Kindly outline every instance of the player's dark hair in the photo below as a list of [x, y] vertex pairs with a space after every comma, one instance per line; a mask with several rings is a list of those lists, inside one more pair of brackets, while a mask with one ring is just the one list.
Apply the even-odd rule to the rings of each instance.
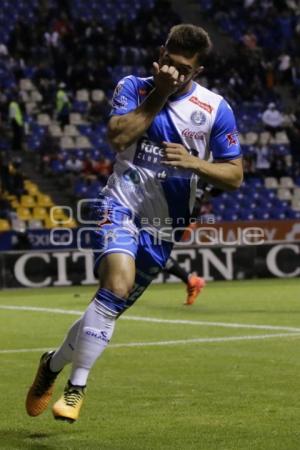
[[198, 60], [202, 63], [204, 59], [208, 56], [212, 48], [212, 43], [208, 34], [204, 29], [198, 26], [191, 24], [180, 24], [172, 27], [168, 35], [165, 46], [169, 51], [174, 53], [179, 51], [186, 54], [190, 57], [198, 53]]

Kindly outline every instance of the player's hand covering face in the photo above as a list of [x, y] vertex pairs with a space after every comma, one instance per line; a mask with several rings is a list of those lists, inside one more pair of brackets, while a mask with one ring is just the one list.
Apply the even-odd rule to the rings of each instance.
[[168, 53], [166, 49], [162, 48], [159, 63], [155, 62], [153, 64], [154, 74], [154, 78], [157, 89], [164, 95], [168, 95], [168, 96], [181, 91], [203, 70], [202, 66], [199, 67], [197, 55], [191, 57], [187, 57], [179, 54]]

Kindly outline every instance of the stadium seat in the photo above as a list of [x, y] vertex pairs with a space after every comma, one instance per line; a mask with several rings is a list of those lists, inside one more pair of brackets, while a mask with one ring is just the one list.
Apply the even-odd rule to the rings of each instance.
[[19, 232], [25, 231], [26, 229], [26, 224], [24, 220], [22, 220], [16, 216], [11, 219], [11, 226], [12, 230]]
[[102, 102], [105, 98], [105, 94], [103, 90], [97, 89], [95, 90], [93, 90], [91, 94], [91, 100], [95, 102]]
[[270, 211], [269, 211], [264, 208], [257, 208], [253, 211], [255, 219], [260, 220], [268, 220], [270, 217]]
[[73, 125], [81, 125], [85, 123], [85, 122], [82, 117], [80, 113], [71, 113], [70, 116], [70, 124]]
[[270, 142], [271, 134], [269, 132], [263, 131], [265, 132], [261, 132], [259, 136], [259, 142], [261, 145], [265, 145], [269, 143]]
[[37, 119], [37, 123], [42, 126], [49, 126], [51, 123], [51, 117], [47, 114], [38, 114]]
[[300, 199], [300, 188], [298, 187], [296, 187], [293, 192], [293, 199]]
[[21, 206], [18, 199], [17, 198], [10, 201], [10, 203], [12, 208], [15, 209]]
[[281, 177], [280, 180], [280, 187], [285, 188], [294, 188], [294, 182], [292, 178], [290, 177]]
[[66, 215], [63, 209], [58, 207], [54, 207], [51, 212], [50, 215], [51, 220], [56, 221], [61, 220], [66, 221], [70, 219], [66, 216]]
[[22, 207], [18, 207], [16, 211], [17, 211], [17, 215], [19, 219], [26, 221], [33, 219], [29, 208], [20, 206]]
[[254, 132], [247, 132], [245, 136], [245, 144], [248, 145], [253, 145], [257, 143], [258, 141], [258, 134]]
[[278, 145], [287, 145], [289, 144], [289, 140], [285, 131], [280, 131], [282, 132], [277, 132], [275, 136], [275, 143]]
[[239, 133], [239, 141], [241, 145], [244, 145], [245, 143], [245, 137], [243, 133]]
[[291, 204], [292, 209], [296, 211], [300, 211], [300, 198], [293, 198]]
[[53, 206], [54, 204], [50, 196], [49, 195], [41, 194], [37, 197], [37, 206], [41, 207], [45, 207], [45, 208]]
[[32, 207], [36, 206], [36, 202], [34, 198], [30, 195], [23, 195], [22, 194], [20, 203], [22, 207], [30, 208], [34, 208]]
[[279, 188], [277, 194], [279, 199], [282, 200], [290, 200], [292, 199], [292, 195], [290, 190], [286, 188]]
[[20, 96], [23, 102], [25, 103], [30, 102], [30, 95], [29, 97], [28, 91], [22, 90], [20, 92]]
[[57, 124], [51, 124], [49, 127], [49, 131], [51, 136], [53, 137], [57, 137], [59, 138], [63, 136], [63, 133], [59, 125]]
[[254, 216], [253, 212], [246, 209], [241, 208], [238, 214], [238, 218], [241, 220], [246, 220], [246, 221], [250, 220], [254, 220], [255, 217]]
[[89, 140], [86, 136], [78, 136], [76, 139], [75, 143], [75, 147], [77, 148], [84, 149], [88, 149], [92, 148], [92, 146]]
[[26, 102], [25, 107], [27, 115], [28, 114], [34, 114], [37, 110], [37, 106], [36, 102], [35, 102], [29, 101], [31, 102]]
[[61, 138], [60, 143], [61, 148], [64, 149], [68, 150], [69, 149], [74, 149], [76, 147], [75, 142], [73, 138], [69, 136], [65, 136]]
[[46, 208], [44, 207], [38, 206], [33, 209], [32, 215], [33, 219], [39, 220], [43, 220], [47, 218], [48, 216], [48, 212]]
[[28, 229], [42, 229], [43, 227], [43, 222], [40, 220], [35, 219], [31, 219], [30, 221], [29, 219], [28, 225]]
[[49, 217], [44, 220], [44, 224], [45, 228], [49, 229], [58, 227], [61, 225], [57, 222], [52, 221], [50, 217]]
[[71, 220], [67, 222], [65, 226], [68, 228], [74, 228], [78, 227], [78, 226], [77, 222], [73, 219], [71, 219]]
[[66, 125], [64, 128], [64, 133], [63, 131], [64, 136], [76, 137], [79, 136], [79, 132], [75, 125]]
[[39, 190], [38, 186], [35, 184], [32, 184], [25, 186], [26, 190], [30, 196], [34, 196], [38, 195], [40, 191]]
[[265, 187], [269, 189], [277, 189], [278, 187], [278, 180], [274, 177], [266, 177], [265, 180]]
[[56, 220], [52, 220], [49, 216], [44, 222], [45, 227], [48, 228], [54, 228], [59, 227], [68, 228], [72, 228], [77, 227], [77, 223], [72, 219], [73, 220], [68, 221], [68, 223], [64, 223], [64, 221]]
[[10, 226], [9, 221], [4, 219], [0, 219], [0, 232], [2, 232], [10, 230]]
[[30, 91], [34, 89], [34, 87], [31, 80], [29, 79], [21, 79], [19, 84], [22, 91]]
[[286, 219], [286, 211], [284, 209], [280, 208], [277, 209], [275, 208], [270, 211], [270, 215], [272, 219], [279, 220]]
[[43, 99], [42, 95], [36, 90], [32, 91], [31, 92], [30, 98], [31, 102], [41, 102]]
[[88, 102], [89, 100], [89, 91], [86, 89], [81, 89], [76, 92], [76, 100], [80, 102]]

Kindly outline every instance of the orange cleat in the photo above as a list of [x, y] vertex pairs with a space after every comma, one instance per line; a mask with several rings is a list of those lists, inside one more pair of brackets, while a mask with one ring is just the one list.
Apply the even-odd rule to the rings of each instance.
[[201, 291], [206, 284], [205, 279], [194, 274], [190, 274], [188, 279], [187, 290], [187, 298], [185, 303], [183, 304], [188, 305], [193, 305]]
[[33, 383], [28, 392], [26, 400], [26, 410], [29, 416], [37, 416], [41, 414], [47, 407], [49, 403], [52, 396], [54, 385], [55, 380], [59, 372], [52, 372], [48, 366], [48, 362], [54, 353], [54, 351], [44, 353], [41, 357], [38, 369]]

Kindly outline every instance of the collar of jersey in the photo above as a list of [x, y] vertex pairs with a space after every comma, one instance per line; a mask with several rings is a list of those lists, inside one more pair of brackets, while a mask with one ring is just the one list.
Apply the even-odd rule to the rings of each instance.
[[193, 83], [191, 89], [186, 93], [179, 96], [174, 97], [170, 98], [169, 96], [169, 102], [175, 102], [183, 99], [191, 95], [194, 91], [196, 89], [197, 83], [193, 81]]

